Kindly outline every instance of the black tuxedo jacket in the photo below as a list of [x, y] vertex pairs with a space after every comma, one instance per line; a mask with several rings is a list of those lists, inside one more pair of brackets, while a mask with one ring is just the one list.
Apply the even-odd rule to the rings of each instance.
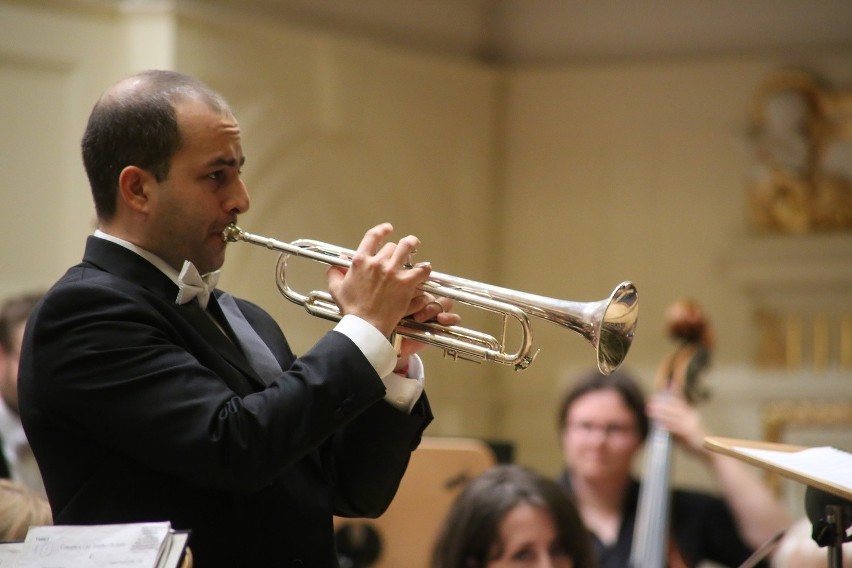
[[146, 260], [114, 243], [90, 236], [82, 263], [70, 269], [36, 307], [27, 326], [21, 357], [19, 388], [23, 423], [43, 475], [56, 524], [89, 524], [168, 520], [178, 529], [191, 529], [190, 543], [197, 568], [299, 566], [318, 568], [337, 565], [331, 515], [376, 517], [388, 507], [431, 413], [424, 395], [410, 416], [383, 402], [385, 386], [357, 347], [345, 336], [331, 330], [305, 355], [295, 358], [278, 326], [267, 313], [249, 302], [236, 300], [240, 310], [269, 347], [284, 370], [267, 387], [243, 355], [196, 304], [175, 305], [176, 285]]

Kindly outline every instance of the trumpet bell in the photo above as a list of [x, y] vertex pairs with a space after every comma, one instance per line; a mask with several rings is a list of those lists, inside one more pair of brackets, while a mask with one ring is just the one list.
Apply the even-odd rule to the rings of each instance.
[[632, 343], [638, 322], [638, 293], [635, 286], [630, 282], [623, 282], [614, 289], [609, 299], [605, 304], [596, 335], [587, 338], [596, 347], [598, 367], [603, 374], [611, 374], [622, 364]]
[[[477, 282], [433, 272], [430, 276], [430, 282], [434, 282], [442, 288], [465, 291], [520, 310], [530, 316], [546, 320], [579, 333], [595, 348], [598, 368], [603, 374], [611, 374], [622, 364], [632, 343], [638, 321], [638, 293], [634, 284], [626, 280], [615, 287], [607, 299], [594, 302], [578, 302], [556, 299]], [[515, 368], [526, 368], [534, 358], [534, 352], [521, 366]]]

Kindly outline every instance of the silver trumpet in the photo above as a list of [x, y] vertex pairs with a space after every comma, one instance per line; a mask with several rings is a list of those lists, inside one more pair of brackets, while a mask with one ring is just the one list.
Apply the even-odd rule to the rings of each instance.
[[[607, 299], [595, 302], [574, 302], [543, 297], [434, 272], [420, 287], [425, 292], [502, 315], [503, 325], [500, 340], [486, 333], [458, 326], [445, 326], [432, 322], [419, 323], [406, 318], [400, 321], [395, 331], [399, 335], [439, 347], [451, 357], [477, 361], [490, 361], [514, 366], [517, 371], [527, 368], [534, 359], [530, 316], [550, 321], [579, 333], [596, 349], [598, 367], [603, 374], [610, 374], [621, 365], [632, 343], [638, 319], [638, 292], [630, 281], [620, 283]], [[301, 239], [288, 243], [246, 232], [232, 223], [221, 233], [225, 242], [243, 241], [280, 252], [276, 270], [276, 283], [281, 294], [292, 302], [301, 305], [312, 315], [335, 321], [343, 316], [328, 291], [312, 291], [302, 295], [291, 288], [286, 281], [287, 259], [292, 255], [331, 265], [349, 268], [354, 251], [317, 241]], [[519, 322], [521, 332], [517, 350], [508, 353], [505, 345], [509, 317]]]

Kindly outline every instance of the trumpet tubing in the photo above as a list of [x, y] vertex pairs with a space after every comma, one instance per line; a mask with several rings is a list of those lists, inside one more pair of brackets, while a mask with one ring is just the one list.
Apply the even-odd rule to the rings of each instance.
[[[532, 327], [530, 317], [546, 320], [579, 333], [596, 349], [598, 367], [603, 374], [610, 374], [621, 365], [632, 343], [638, 319], [638, 294], [634, 285], [627, 281], [617, 285], [608, 298], [597, 302], [576, 302], [554, 299], [482, 283], [433, 271], [428, 280], [420, 286], [423, 291], [503, 316], [503, 332], [499, 339], [489, 334], [459, 326], [444, 326], [433, 322], [419, 323], [407, 318], [400, 321], [396, 329], [396, 334], [442, 348], [451, 357], [480, 361], [490, 361], [510, 365], [519, 370], [527, 368], [534, 360]], [[223, 231], [222, 238], [227, 242], [243, 241], [280, 252], [276, 270], [276, 284], [283, 296], [292, 302], [302, 306], [312, 315], [335, 321], [343, 316], [328, 291], [312, 291], [302, 294], [292, 289], [286, 281], [287, 259], [292, 255], [331, 265], [348, 268], [354, 251], [318, 241], [302, 239], [287, 243], [247, 232], [232, 224]], [[506, 331], [509, 319], [521, 326], [517, 350], [506, 349]]]

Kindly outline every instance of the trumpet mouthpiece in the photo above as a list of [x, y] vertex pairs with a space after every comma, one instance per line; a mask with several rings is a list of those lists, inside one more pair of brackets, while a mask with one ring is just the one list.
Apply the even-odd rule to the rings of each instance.
[[228, 242], [235, 242], [239, 240], [240, 235], [243, 231], [235, 224], [231, 222], [222, 232], [222, 237], [223, 241]]

